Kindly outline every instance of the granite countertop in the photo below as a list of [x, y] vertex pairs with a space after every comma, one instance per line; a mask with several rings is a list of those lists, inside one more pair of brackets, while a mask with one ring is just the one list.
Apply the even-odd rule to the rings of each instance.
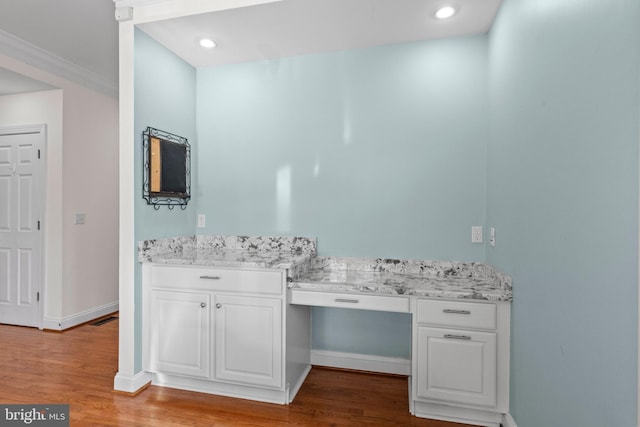
[[313, 260], [310, 269], [296, 278], [290, 287], [295, 289], [315, 291], [406, 296], [418, 296], [434, 298], [465, 299], [499, 301], [512, 301], [512, 289], [510, 277], [501, 274], [488, 265], [477, 263], [436, 262], [420, 261], [409, 261], [374, 259], [319, 257]]
[[240, 250], [224, 249], [220, 250], [212, 249], [184, 249], [175, 251], [151, 255], [146, 258], [144, 262], [149, 262], [162, 264], [185, 265], [195, 265], [221, 267], [252, 268], [281, 269], [290, 269], [297, 265], [309, 260], [311, 255], [307, 253], [249, 250]]
[[138, 258], [140, 262], [162, 264], [246, 268], [287, 269], [293, 280], [288, 287], [295, 289], [320, 292], [335, 292], [440, 298], [503, 301], [512, 301], [512, 282], [510, 278], [489, 265], [473, 262], [402, 260], [374, 258], [317, 257], [317, 242], [315, 238], [298, 237], [232, 236], [186, 236], [165, 239], [141, 241], [138, 246]]
[[184, 236], [162, 239], [139, 241], [138, 246], [138, 261], [144, 263], [153, 263], [179, 265], [193, 265], [221, 267], [282, 269], [291, 269], [293, 274], [297, 274], [297, 270], [307, 270], [309, 261], [316, 253], [316, 239], [303, 237], [238, 236], [197, 235], [199, 236]]

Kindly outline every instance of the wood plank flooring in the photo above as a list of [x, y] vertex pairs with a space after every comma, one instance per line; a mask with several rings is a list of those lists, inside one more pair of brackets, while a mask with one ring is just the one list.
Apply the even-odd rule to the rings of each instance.
[[465, 425], [417, 418], [408, 413], [407, 378], [316, 368], [314, 367], [292, 405], [277, 405], [152, 386], [133, 398], [113, 391], [113, 382], [117, 367], [118, 320], [99, 326], [85, 325], [60, 333], [0, 324], [0, 404], [70, 404], [71, 426], [120, 426], [133, 427], [184, 426], [374, 426], [460, 427]]

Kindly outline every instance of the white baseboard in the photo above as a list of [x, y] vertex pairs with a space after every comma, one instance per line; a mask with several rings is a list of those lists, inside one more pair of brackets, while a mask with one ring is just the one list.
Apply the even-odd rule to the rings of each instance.
[[402, 358], [377, 356], [360, 354], [318, 350], [311, 350], [311, 365], [341, 368], [401, 375], [410, 375], [411, 364], [410, 359]]
[[73, 315], [58, 319], [45, 317], [43, 320], [42, 329], [61, 331], [90, 321], [118, 311], [119, 309], [119, 302], [118, 301], [101, 306], [93, 308]]
[[502, 425], [502, 427], [517, 427], [515, 421], [511, 415], [511, 414], [508, 413], [503, 416]]
[[114, 379], [114, 389], [118, 391], [133, 394], [140, 390], [152, 381], [152, 374], [145, 371], [141, 371], [141, 372], [137, 374], [132, 376], [124, 375], [119, 372], [116, 375]]

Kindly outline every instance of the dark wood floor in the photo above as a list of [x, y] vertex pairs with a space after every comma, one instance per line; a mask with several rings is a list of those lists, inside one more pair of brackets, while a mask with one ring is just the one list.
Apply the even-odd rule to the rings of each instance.
[[0, 325], [0, 404], [70, 404], [71, 426], [268, 426], [361, 426], [366, 425], [436, 427], [461, 427], [464, 425], [416, 418], [408, 414], [407, 378], [314, 368], [293, 403], [289, 406], [262, 403], [152, 386], [135, 397], [113, 392], [113, 381], [117, 368], [118, 320], [98, 326], [84, 325], [62, 333], [41, 331], [37, 329]]

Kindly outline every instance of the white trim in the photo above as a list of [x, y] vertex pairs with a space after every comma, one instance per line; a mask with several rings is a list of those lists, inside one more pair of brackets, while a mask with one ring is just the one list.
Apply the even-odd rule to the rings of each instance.
[[135, 264], [136, 260], [135, 249], [134, 218], [135, 214], [134, 201], [134, 115], [134, 95], [133, 91], [134, 81], [134, 26], [132, 21], [121, 21], [119, 25], [119, 66], [120, 80], [119, 115], [119, 299], [120, 305], [118, 365], [118, 376], [132, 377], [136, 374], [135, 363], [136, 350], [135, 331]]
[[[636, 367], [637, 365], [636, 374], [636, 425], [640, 427], [640, 263], [638, 263], [638, 269], [636, 278], [637, 282], [638, 295], [636, 303], [636, 311], [638, 312], [637, 327], [638, 332], [634, 338], [636, 339], [636, 345], [638, 350], [636, 353]], [[640, 134], [638, 134], [638, 143], [640, 146]], [[638, 222], [640, 225], [640, 215], [638, 218]], [[640, 250], [640, 240], [639, 238], [638, 242]], [[640, 162], [640, 156], [636, 161]], [[640, 96], [638, 100], [640, 103]], [[640, 235], [638, 236], [640, 239]]]
[[[638, 317], [637, 320], [637, 329], [635, 338], [637, 351], [636, 356], [636, 364], [637, 368], [636, 381], [636, 426], [640, 427], [640, 261], [636, 273], [637, 287], [638, 291], [636, 303], [636, 309]], [[637, 136], [638, 140], [638, 144], [640, 145], [640, 132]], [[640, 225], [640, 213], [637, 219]], [[640, 239], [637, 247], [640, 251]], [[635, 160], [640, 162], [640, 156]], [[639, 202], [638, 207], [640, 212], [640, 204]], [[638, 98], [638, 102], [640, 102], [640, 95]], [[638, 78], [640, 82], [640, 76]]]
[[124, 375], [118, 372], [114, 379], [114, 390], [121, 391], [127, 393], [135, 393], [140, 390], [152, 381], [152, 374], [146, 371], [142, 371], [137, 374], [132, 376]]
[[223, 382], [209, 379], [170, 374], [156, 373], [152, 373], [152, 385], [166, 387], [230, 397], [284, 405], [288, 404], [290, 400], [288, 396], [289, 392], [288, 388], [274, 388], [255, 386], [254, 385], [229, 382]]
[[116, 10], [121, 10], [126, 7], [133, 7], [133, 20], [135, 24], [148, 23], [162, 20], [232, 9], [281, 1], [284, 0], [116, 0]]
[[287, 394], [288, 395], [288, 399], [287, 403], [292, 403], [295, 397], [301, 388], [308, 375], [311, 370], [311, 366], [309, 365], [304, 369], [303, 374], [299, 377], [297, 382], [292, 386], [294, 387], [289, 387], [289, 390]]
[[42, 324], [44, 329], [60, 331], [79, 325], [109, 314], [119, 311], [119, 303], [117, 301], [102, 306], [93, 308], [73, 315], [62, 318], [44, 318]]
[[517, 425], [510, 413], [506, 413], [508, 414], [503, 415], [502, 426], [503, 427], [517, 427]]
[[402, 375], [410, 375], [411, 361], [406, 358], [376, 356], [360, 354], [318, 350], [311, 350], [311, 365], [323, 366], [347, 369]]
[[48, 157], [48, 139], [49, 135], [48, 130], [48, 125], [45, 123], [36, 125], [40, 127], [43, 136], [39, 159], [41, 163], [40, 170], [41, 176], [39, 185], [41, 186], [41, 198], [39, 202], [39, 211], [41, 231], [39, 241], [41, 252], [39, 270], [40, 272], [38, 290], [40, 294], [40, 303], [38, 309], [38, 327], [41, 331], [44, 319], [45, 306], [47, 301], [46, 295], [47, 283], [46, 258], [47, 252], [46, 248], [47, 222], [47, 189]]
[[125, 21], [132, 20], [133, 18], [133, 8], [131, 7], [116, 7], [115, 14], [115, 19], [120, 22], [121, 21]]
[[417, 417], [471, 425], [476, 426], [495, 427], [499, 427], [504, 419], [503, 414], [487, 409], [476, 408], [453, 405], [447, 402], [440, 403], [420, 401], [416, 400], [414, 403], [414, 415]]
[[117, 98], [118, 94], [118, 84], [94, 72], [73, 63], [50, 52], [32, 44], [5, 31], [0, 30], [0, 52], [20, 61], [64, 78], [68, 80], [112, 97]]
[[153, 3], [158, 3], [166, 0], [113, 0], [115, 4], [116, 9], [121, 8], [130, 8], [142, 6], [147, 5], [149, 5]]

